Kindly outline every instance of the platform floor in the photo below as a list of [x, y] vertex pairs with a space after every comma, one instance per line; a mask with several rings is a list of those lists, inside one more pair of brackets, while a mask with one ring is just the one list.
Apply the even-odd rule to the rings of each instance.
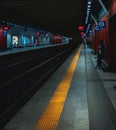
[[96, 60], [96, 56], [92, 54], [92, 50], [87, 47], [84, 50], [83, 45], [81, 49], [77, 49], [59, 68], [39, 90], [25, 105], [8, 123], [2, 130], [116, 130], [116, 91], [113, 87], [116, 86], [116, 73], [105, 72], [100, 69], [95, 69]]
[[35, 50], [38, 49], [51, 47], [56, 46], [61, 46], [66, 44], [68, 43], [64, 43], [60, 44], [54, 44], [42, 45], [29, 47], [15, 48], [11, 48], [4, 50], [0, 50], [0, 56], [11, 54], [16, 53], [27, 51], [31, 50]]

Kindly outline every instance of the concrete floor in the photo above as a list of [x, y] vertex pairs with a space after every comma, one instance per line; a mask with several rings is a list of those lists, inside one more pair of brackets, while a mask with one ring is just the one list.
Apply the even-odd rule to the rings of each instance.
[[[95, 64], [95, 57], [96, 56], [91, 53], [91, 49], [86, 48], [86, 50], [82, 49], [80, 57], [77, 65], [75, 70], [71, 85], [65, 102], [64, 107], [62, 112], [58, 123], [57, 130], [115, 130], [115, 126], [111, 126], [111, 129], [106, 129], [101, 126], [102, 127], [97, 127], [98, 124], [94, 125], [91, 124], [97, 123], [93, 120], [94, 117], [90, 111], [92, 109], [90, 108], [91, 102], [96, 99], [94, 99], [93, 87], [93, 85], [96, 90], [99, 85], [99, 88], [103, 88], [104, 92], [106, 89], [105, 97], [111, 100], [107, 102], [111, 102], [111, 106], [113, 106], [115, 110], [114, 113], [114, 121], [116, 118], [116, 90], [112, 87], [116, 85], [116, 73], [103, 72], [103, 71], [98, 69], [94, 69]], [[75, 55], [75, 51], [50, 78], [40, 89], [25, 105], [9, 122], [3, 129], [4, 130], [34, 130], [35, 126], [40, 118], [46, 107], [53, 94], [66, 71], [68, 67], [71, 62], [74, 55]], [[96, 110], [100, 110], [100, 106], [94, 106], [93, 108], [98, 112], [100, 112]], [[96, 103], [99, 105], [99, 100], [96, 100]], [[91, 100], [90, 96], [92, 96], [92, 100]], [[104, 117], [100, 115], [103, 119]], [[96, 108], [99, 107], [98, 109]], [[109, 122], [104, 122], [107, 123]]]

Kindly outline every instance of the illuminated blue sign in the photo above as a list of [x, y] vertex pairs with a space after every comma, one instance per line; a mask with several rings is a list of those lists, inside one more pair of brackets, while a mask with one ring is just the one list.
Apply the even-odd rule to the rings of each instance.
[[3, 33], [4, 36], [8, 35], [7, 34], [6, 30], [4, 30]]
[[105, 28], [106, 26], [106, 22], [104, 21], [98, 21], [98, 26], [101, 28]]
[[97, 24], [94, 29], [96, 30], [94, 31], [100, 31], [100, 28]]
[[92, 30], [89, 30], [89, 33], [91, 37], [92, 35]]

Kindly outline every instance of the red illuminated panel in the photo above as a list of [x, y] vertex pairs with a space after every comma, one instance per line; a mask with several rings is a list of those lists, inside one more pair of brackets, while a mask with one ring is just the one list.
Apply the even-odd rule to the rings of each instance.
[[82, 35], [85, 33], [81, 32], [81, 36]]
[[6, 26], [5, 25], [4, 30], [8, 30], [10, 29]]
[[83, 26], [78, 26], [78, 30], [83, 30]]
[[35, 33], [38, 35], [40, 35], [40, 32]]

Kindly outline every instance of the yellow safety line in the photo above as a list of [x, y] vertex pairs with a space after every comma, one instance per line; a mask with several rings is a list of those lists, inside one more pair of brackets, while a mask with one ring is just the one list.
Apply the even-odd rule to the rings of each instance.
[[76, 65], [78, 61], [80, 54], [80, 52], [82, 47], [81, 45], [78, 51], [74, 57], [73, 60], [70, 65], [63, 77], [62, 81], [60, 83], [57, 88], [48, 105], [43, 113], [34, 130], [56, 130], [60, 116], [66, 99], [68, 91], [69, 90], [73, 75], [74, 71], [75, 71]]

